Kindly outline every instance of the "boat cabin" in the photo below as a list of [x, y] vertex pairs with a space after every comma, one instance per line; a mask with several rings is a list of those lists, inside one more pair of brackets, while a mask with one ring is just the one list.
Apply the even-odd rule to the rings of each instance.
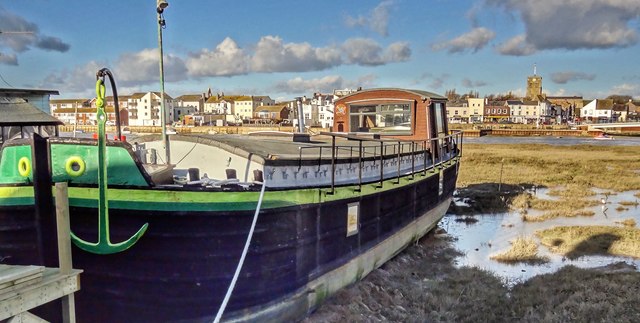
[[334, 131], [360, 135], [371, 134], [375, 137], [387, 137], [410, 140], [421, 140], [445, 136], [448, 132], [446, 118], [446, 98], [430, 92], [418, 90], [388, 88], [361, 90], [341, 98], [335, 101], [334, 122]]

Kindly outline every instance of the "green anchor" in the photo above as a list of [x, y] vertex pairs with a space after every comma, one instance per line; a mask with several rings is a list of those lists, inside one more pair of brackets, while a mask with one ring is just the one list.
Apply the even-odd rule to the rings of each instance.
[[[98, 181], [99, 191], [98, 210], [99, 214], [98, 233], [99, 231], [98, 241], [94, 243], [85, 241], [80, 238], [71, 231], [71, 238], [74, 244], [81, 249], [91, 253], [100, 254], [111, 254], [121, 252], [129, 248], [135, 244], [145, 232], [148, 226], [147, 222], [131, 237], [127, 240], [119, 243], [111, 243], [109, 232], [109, 222], [107, 192], [108, 179], [107, 174], [107, 165], [105, 160], [106, 150], [106, 139], [105, 132], [106, 114], [104, 110], [105, 89], [104, 80], [98, 77], [96, 84], [96, 90], [97, 96], [96, 100], [97, 110], [98, 134]], [[99, 76], [105, 70], [111, 78], [109, 70], [104, 69], [99, 72]], [[112, 85], [115, 86], [113, 79], [111, 79]], [[105, 74], [102, 74], [103, 79]]]

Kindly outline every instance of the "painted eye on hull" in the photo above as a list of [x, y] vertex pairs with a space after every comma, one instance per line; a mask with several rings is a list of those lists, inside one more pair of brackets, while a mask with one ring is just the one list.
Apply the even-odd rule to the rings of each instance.
[[86, 164], [83, 159], [77, 156], [71, 156], [66, 160], [65, 167], [66, 173], [73, 177], [77, 177], [80, 176], [85, 172], [86, 168]]
[[28, 177], [31, 173], [31, 165], [30, 161], [27, 157], [23, 157], [19, 160], [18, 165], [18, 171], [20, 175], [24, 177]]

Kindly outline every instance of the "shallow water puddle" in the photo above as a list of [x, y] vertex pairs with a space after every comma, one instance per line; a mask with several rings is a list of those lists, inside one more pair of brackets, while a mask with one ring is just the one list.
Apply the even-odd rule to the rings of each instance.
[[[598, 267], [621, 261], [633, 264], [640, 268], [640, 259], [634, 259], [629, 257], [597, 256], [586, 256], [571, 260], [566, 258], [561, 255], [552, 253], [544, 246], [539, 245], [539, 254], [549, 256], [550, 262], [541, 265], [517, 264], [505, 264], [492, 260], [489, 256], [506, 251], [510, 248], [510, 241], [520, 237], [530, 237], [540, 241], [535, 235], [536, 231], [558, 226], [585, 225], [623, 226], [617, 222], [627, 219], [634, 219], [640, 226], [640, 205], [620, 205], [619, 202], [631, 202], [640, 201], [634, 194], [639, 191], [632, 191], [616, 193], [600, 190], [593, 190], [598, 194], [588, 199], [595, 199], [601, 201], [599, 205], [586, 209], [595, 212], [594, 216], [582, 216], [570, 218], [565, 217], [557, 218], [541, 222], [523, 222], [519, 211], [512, 211], [504, 213], [476, 215], [477, 222], [473, 223], [456, 221], [460, 217], [454, 214], [447, 214], [438, 225], [457, 240], [453, 243], [456, 248], [465, 254], [457, 259], [458, 266], [473, 266], [494, 272], [505, 280], [507, 284], [511, 285], [540, 274], [551, 273], [566, 265], [570, 264], [583, 268]], [[530, 192], [541, 199], [557, 199], [547, 194], [549, 189], [538, 189]], [[541, 215], [544, 211], [528, 210], [528, 214], [534, 216]], [[457, 203], [464, 203], [467, 201], [453, 201]]]

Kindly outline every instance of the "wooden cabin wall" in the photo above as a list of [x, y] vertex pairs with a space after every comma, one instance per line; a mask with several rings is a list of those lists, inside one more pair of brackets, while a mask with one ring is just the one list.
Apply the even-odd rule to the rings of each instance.
[[[381, 90], [379, 91], [369, 91], [361, 93], [357, 93], [336, 101], [334, 115], [334, 124], [333, 131], [348, 132], [357, 132], [357, 129], [350, 129], [349, 114], [349, 104], [365, 104], [369, 103], [376, 104], [382, 103], [384, 99], [388, 99], [388, 102], [394, 102], [394, 100], [412, 100], [412, 135], [381, 135], [382, 137], [409, 140], [423, 140], [427, 138], [430, 127], [427, 120], [431, 117], [428, 113], [428, 106], [431, 102], [428, 100], [423, 101], [422, 97], [415, 94], [403, 91], [393, 90]], [[338, 111], [343, 105], [345, 113], [341, 115]], [[341, 123], [343, 130], [340, 130]]]

